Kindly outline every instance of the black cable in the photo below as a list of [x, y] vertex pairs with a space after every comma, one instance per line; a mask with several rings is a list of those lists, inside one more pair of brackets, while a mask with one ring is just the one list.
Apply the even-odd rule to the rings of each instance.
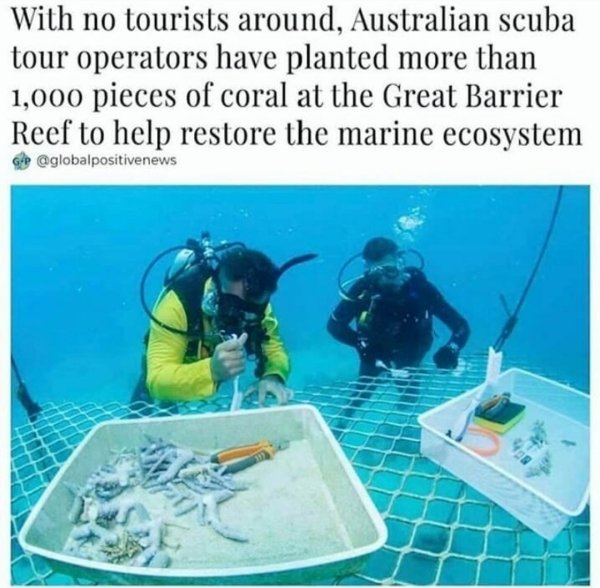
[[538, 271], [548, 246], [556, 221], [562, 198], [563, 186], [560, 186], [558, 192], [550, 222], [546, 234], [544, 241], [536, 262], [517, 305], [506, 321], [493, 347], [496, 352], [500, 351], [512, 333], [518, 320], [518, 315], [525, 301]]
[[[186, 247], [180, 245], [166, 249], [160, 253], [149, 263], [144, 272], [140, 281], [139, 290], [140, 301], [144, 311], [151, 320], [163, 328], [173, 333], [191, 336], [190, 332], [175, 328], [161, 321], [156, 317], [154, 315], [146, 300], [145, 292], [147, 279], [156, 264], [167, 255], [176, 251], [180, 251]], [[174, 277], [179, 277], [179, 271]], [[174, 278], [171, 282], [175, 282]]]
[[[524, 303], [540, 266], [548, 245], [554, 228], [562, 198], [563, 186], [560, 186], [558, 192], [552, 215], [540, 253], [517, 305], [512, 314], [509, 311], [505, 298], [501, 295], [500, 299], [504, 308], [509, 315], [493, 347], [496, 352], [499, 352], [510, 336], [517, 322], [519, 313]], [[458, 506], [458, 502], [455, 502], [454, 506], [445, 521], [446, 526], [450, 524], [450, 520], [455, 516]], [[458, 500], [462, 491], [466, 488], [466, 484], [463, 480], [455, 499]]]
[[34, 401], [31, 396], [24, 381], [21, 376], [20, 371], [12, 354], [11, 355], [11, 365], [17, 381], [17, 397], [27, 414], [28, 418], [31, 422], [35, 422], [37, 417], [42, 410], [39, 404]]
[[47, 447], [40, 433], [37, 429], [35, 422], [42, 410], [41, 406], [33, 400], [22, 377], [16, 362], [11, 352], [11, 364], [17, 383], [17, 397], [26, 412], [31, 428], [32, 435], [26, 443], [32, 443], [34, 449], [31, 453], [31, 458], [34, 463], [38, 460], [34, 457], [35, 451], [39, 452], [41, 464], [49, 461], [50, 467], [43, 466], [39, 467], [35, 466], [42, 478], [49, 482], [53, 476], [52, 472], [55, 465], [55, 461], [49, 457]]
[[[142, 307], [144, 311], [152, 321], [170, 332], [194, 338], [199, 336], [200, 331], [196, 330], [182, 330], [171, 326], [158, 319], [154, 314], [147, 302], [145, 294], [147, 280], [151, 272], [157, 263], [166, 256], [171, 253], [185, 249], [189, 249], [194, 252], [196, 259], [192, 266], [196, 268], [199, 272], [202, 266], [210, 270], [210, 262], [214, 254], [234, 248], [246, 248], [245, 244], [237, 241], [233, 242], [225, 242], [211, 248], [211, 253], [208, 257], [203, 250], [201, 244], [192, 239], [188, 239], [186, 245], [181, 245], [168, 248], [156, 255], [146, 268], [140, 281], [139, 288], [139, 294]], [[190, 268], [184, 265], [172, 276], [164, 284], [165, 289], [169, 289], [186, 270], [187, 272]]]
[[14, 369], [15, 376], [19, 385], [24, 385], [24, 382], [20, 374], [20, 372], [17, 365], [15, 360], [12, 354], [11, 355], [11, 364], [13, 371]]

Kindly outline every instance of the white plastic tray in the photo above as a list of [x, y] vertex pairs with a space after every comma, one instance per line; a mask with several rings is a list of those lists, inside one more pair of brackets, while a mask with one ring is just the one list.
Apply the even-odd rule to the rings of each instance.
[[[510, 392], [513, 401], [526, 405], [525, 417], [501, 437], [501, 449], [494, 457], [482, 457], [466, 446], [449, 438], [446, 433], [481, 387], [469, 391], [421, 415], [418, 420], [421, 427], [421, 453], [460, 478], [506, 510], [527, 526], [548, 540], [553, 539], [567, 523], [569, 519], [581, 513], [589, 500], [589, 395], [553, 381], [519, 369], [509, 369], [498, 377], [497, 393]], [[514, 439], [527, 437], [536, 421], [543, 421], [548, 438], [547, 448], [552, 455], [552, 468], [549, 475], [527, 476], [527, 467], [512, 455]]]
[[[95, 427], [66, 462], [30, 514], [18, 537], [24, 551], [46, 558], [55, 570], [72, 576], [86, 578], [102, 584], [144, 583], [155, 584], [302, 584], [355, 573], [363, 566], [370, 554], [385, 545], [388, 530], [359, 479], [318, 411], [310, 405], [285, 407], [204, 415], [106, 422]], [[221, 518], [249, 536], [248, 543], [238, 543], [222, 538], [206, 527], [198, 527], [178, 537], [181, 547], [169, 568], [161, 569], [126, 566], [85, 560], [61, 553], [72, 526], [66, 516], [74, 498], [63, 482], [83, 484], [98, 466], [110, 461], [115, 452], [136, 448], [146, 441], [145, 434], [191, 448], [206, 451], [253, 443], [261, 439], [285, 439], [291, 442], [289, 448], [277, 453], [274, 459], [260, 463], [236, 475], [251, 487], [219, 506]]]

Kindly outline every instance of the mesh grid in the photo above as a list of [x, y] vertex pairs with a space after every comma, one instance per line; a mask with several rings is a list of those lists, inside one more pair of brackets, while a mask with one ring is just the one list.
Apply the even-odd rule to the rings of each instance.
[[[526, 584], [589, 584], [590, 548], [589, 507], [550, 543], [530, 531], [504, 510], [429, 460], [419, 455], [420, 429], [417, 420], [419, 414], [479, 384], [485, 375], [485, 356], [470, 357], [464, 372], [459, 377], [425, 368], [414, 370], [408, 388], [404, 380], [389, 378], [369, 381], [357, 388], [357, 382], [342, 382], [310, 387], [296, 394], [296, 402], [308, 402], [319, 408], [384, 518], [389, 531], [388, 543], [372, 556], [361, 573], [334, 582], [341, 584], [490, 584], [503, 585]], [[11, 461], [11, 577], [13, 584], [73, 584], [73, 579], [54, 573], [42, 558], [25, 554], [18, 544], [17, 535], [31, 509], [60, 466], [94, 425], [109, 419], [145, 416], [147, 407], [133, 415], [128, 406], [114, 402], [105, 404], [46, 404], [34, 425], [27, 424], [13, 430]], [[213, 402], [177, 405], [179, 414], [228, 410], [228, 397], [221, 397]], [[154, 412], [156, 417], [171, 412], [166, 409]]]

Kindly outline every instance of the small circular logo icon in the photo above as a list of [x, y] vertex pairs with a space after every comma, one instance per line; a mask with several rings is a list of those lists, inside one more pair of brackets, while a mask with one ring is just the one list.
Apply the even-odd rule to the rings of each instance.
[[12, 162], [16, 171], [24, 170], [28, 168], [31, 162], [31, 158], [24, 152], [21, 152], [13, 158]]

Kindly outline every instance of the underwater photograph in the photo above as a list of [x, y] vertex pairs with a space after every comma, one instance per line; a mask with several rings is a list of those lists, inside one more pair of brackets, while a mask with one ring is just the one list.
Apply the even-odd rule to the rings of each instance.
[[190, 186], [12, 186], [11, 204], [11, 582], [16, 585], [111, 584], [373, 585], [590, 585], [590, 313], [590, 195], [588, 186], [370, 186]]

